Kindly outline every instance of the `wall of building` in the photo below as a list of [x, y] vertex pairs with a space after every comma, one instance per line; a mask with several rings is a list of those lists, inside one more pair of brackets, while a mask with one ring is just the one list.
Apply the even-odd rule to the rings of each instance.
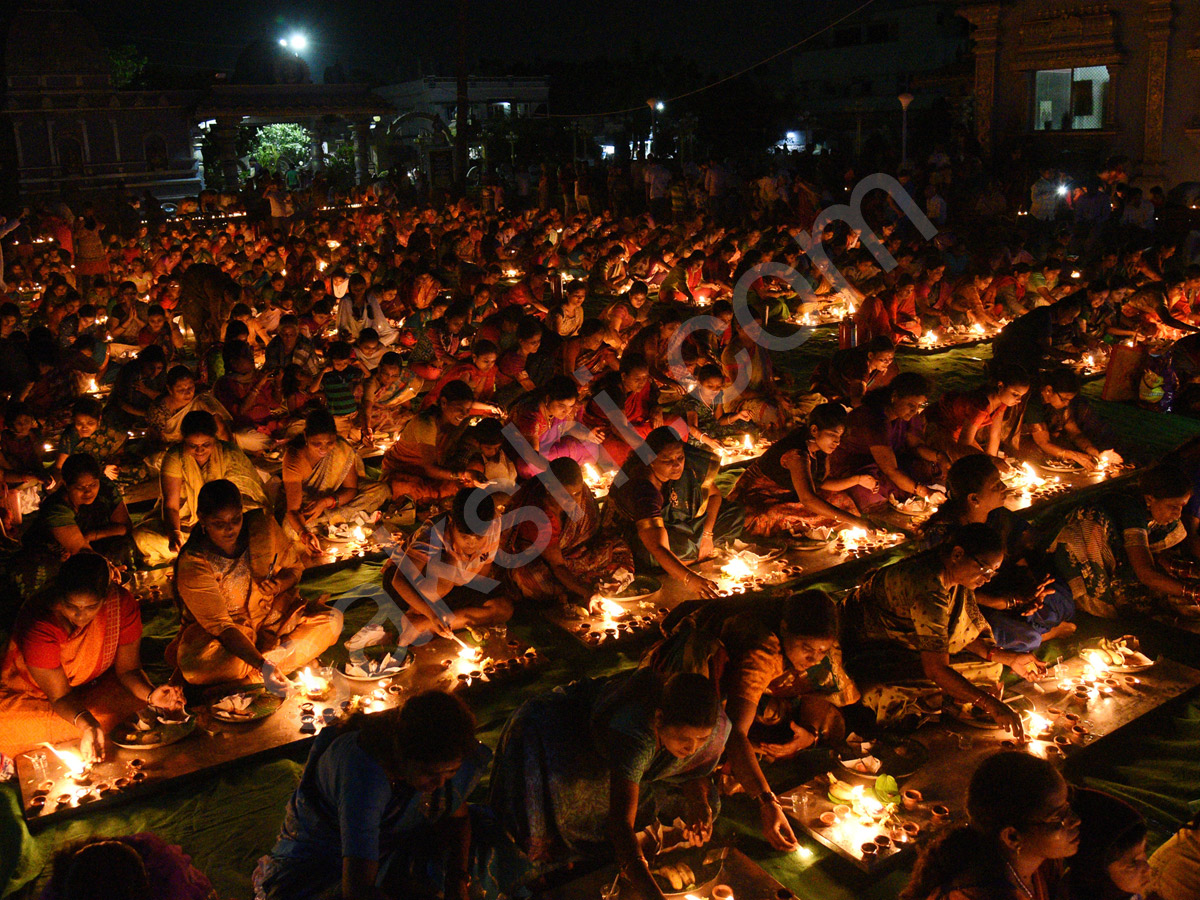
[[[1195, 50], [1200, 33], [1200, 4], [1176, 0], [1169, 23], [1165, 90], [1162, 95], [1163, 138], [1160, 149], [1146, 146], [1148, 88], [1154, 23], [1147, 0], [1112, 0], [1102, 3], [1025, 0], [1011, 5], [994, 5], [999, 10], [991, 148], [1002, 157], [1019, 142], [1036, 158], [1081, 167], [1095, 165], [1111, 154], [1126, 154], [1133, 163], [1132, 171], [1146, 184], [1200, 180], [1200, 131], [1189, 137], [1185, 130], [1200, 120], [1200, 57]], [[1032, 59], [1039, 68], [1083, 67], [1105, 62], [1110, 66], [1110, 119], [1097, 131], [1033, 130], [1034, 69], [1028, 68]], [[1098, 24], [1111, 13], [1111, 41], [1105, 42]], [[1078, 33], [1079, 23], [1093, 36], [1073, 43], [1066, 35]]]

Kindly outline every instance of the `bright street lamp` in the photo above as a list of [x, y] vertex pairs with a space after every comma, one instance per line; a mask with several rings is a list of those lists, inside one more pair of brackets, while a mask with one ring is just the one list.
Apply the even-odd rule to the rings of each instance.
[[291, 34], [287, 41], [287, 45], [295, 52], [299, 53], [306, 49], [308, 45], [308, 38], [302, 33], [296, 32]]

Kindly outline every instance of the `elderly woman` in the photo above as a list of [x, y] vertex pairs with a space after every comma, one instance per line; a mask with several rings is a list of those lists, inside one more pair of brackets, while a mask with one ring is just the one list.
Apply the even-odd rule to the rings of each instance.
[[702, 843], [711, 835], [717, 797], [712, 778], [730, 730], [715, 684], [696, 673], [679, 673], [667, 679], [646, 668], [603, 682], [583, 680], [555, 690], [524, 703], [506, 725], [501, 736], [491, 782], [490, 804], [507, 832], [540, 872], [603, 853], [612, 853], [639, 896], [659, 900], [664, 896], [650, 873], [636, 830], [650, 824], [657, 814], [666, 821], [681, 816], [687, 837]]
[[306, 550], [315, 554], [320, 552], [320, 542], [311, 527], [322, 522], [337, 523], [352, 520], [359, 513], [373, 513], [389, 498], [389, 486], [375, 482], [365, 482], [365, 471], [361, 460], [350, 444], [338, 435], [335, 419], [327, 410], [319, 409], [308, 414], [303, 434], [290, 442], [284, 454], [282, 476], [286, 509], [285, 527], [290, 536], [297, 536]]
[[179, 554], [175, 570], [181, 613], [181, 631], [166, 652], [188, 682], [200, 685], [242, 681], [260, 677], [269, 690], [286, 691], [285, 676], [313, 661], [340, 637], [343, 614], [319, 601], [306, 601], [296, 590], [303, 570], [294, 545], [272, 518], [260, 509], [243, 514], [243, 498], [235, 483], [219, 479], [203, 486], [197, 501], [198, 525]]
[[13, 756], [45, 742], [57, 743], [82, 737], [81, 750], [85, 760], [99, 761], [106, 755], [106, 732], [129, 715], [148, 704], [157, 708], [181, 710], [184, 698], [177, 687], [153, 687], [142, 671], [139, 647], [142, 629], [138, 605], [133, 596], [113, 579], [109, 562], [94, 552], [80, 552], [64, 562], [50, 587], [27, 600], [18, 616], [0, 674], [0, 752]]
[[134, 560], [133, 527], [128, 510], [117, 486], [102, 474], [99, 463], [89, 454], [77, 454], [67, 458], [62, 467], [62, 485], [47, 498], [29, 523], [23, 537], [25, 553], [21, 561], [23, 570], [30, 564], [36, 568], [23, 582], [26, 593], [41, 587], [51, 577], [63, 559], [85, 551], [95, 551], [116, 565], [130, 567]]
[[599, 582], [619, 568], [633, 569], [633, 556], [623, 540], [598, 541], [600, 512], [596, 499], [584, 481], [580, 465], [565, 456], [551, 461], [546, 472], [526, 482], [512, 497], [507, 506], [506, 518], [512, 522], [502, 536], [502, 548], [512, 559], [513, 564], [505, 568], [505, 574], [517, 595], [537, 603], [565, 598], [583, 606], [592, 597]]
[[194, 373], [186, 366], [176, 365], [167, 372], [165, 381], [166, 393], [150, 404], [146, 418], [147, 425], [163, 444], [176, 444], [182, 440], [182, 422], [189, 413], [199, 410], [211, 413], [217, 421], [217, 435], [220, 440], [231, 441], [231, 415], [212, 394], [198, 392]]
[[[491, 753], [475, 739], [475, 719], [462, 701], [448, 694], [431, 691], [411, 697], [403, 707], [374, 715], [357, 714], [342, 724], [322, 730], [310, 751], [299, 787], [289, 802], [277, 845], [260, 860], [254, 879], [257, 900], [322, 900], [333, 897], [391, 898], [441, 895], [448, 900], [467, 900], [472, 837], [467, 798], [486, 772]], [[440, 871], [435, 884], [422, 872]]]
[[973, 594], [994, 576], [1005, 559], [1002, 538], [987, 525], [975, 523], [962, 526], [940, 545], [874, 571], [847, 598], [841, 622], [841, 640], [847, 670], [862, 689], [864, 705], [873, 710], [881, 722], [890, 723], [925, 714], [939, 699], [974, 705], [1020, 740], [1024, 736], [1021, 715], [990, 693], [1006, 665], [1022, 678], [1035, 681], [1046, 669], [1033, 655], [999, 648]]

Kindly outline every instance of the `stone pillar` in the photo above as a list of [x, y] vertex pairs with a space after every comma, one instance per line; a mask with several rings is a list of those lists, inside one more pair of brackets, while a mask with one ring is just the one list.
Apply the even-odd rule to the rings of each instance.
[[974, 26], [973, 33], [975, 66], [974, 109], [977, 139], [986, 156], [992, 149], [992, 136], [998, 44], [998, 21], [1001, 7], [996, 4], [984, 4], [960, 9], [959, 13]]
[[325, 162], [322, 147], [321, 135], [319, 128], [314, 127], [309, 129], [312, 136], [311, 145], [311, 150], [314, 172], [322, 174], [325, 170]]
[[356, 183], [362, 185], [370, 179], [369, 167], [370, 163], [369, 148], [370, 124], [368, 120], [358, 119], [353, 122], [353, 142], [355, 161]]
[[218, 161], [222, 178], [224, 190], [236, 190], [239, 185], [239, 174], [236, 145], [237, 141], [238, 121], [234, 119], [227, 119], [218, 119], [213, 128], [213, 135], [218, 154]]
[[1147, 45], [1147, 86], [1145, 113], [1143, 156], [1143, 168], [1146, 175], [1160, 175], [1164, 163], [1163, 154], [1163, 138], [1166, 76], [1168, 48], [1173, 14], [1171, 0], [1147, 0], [1144, 20], [1146, 25]]

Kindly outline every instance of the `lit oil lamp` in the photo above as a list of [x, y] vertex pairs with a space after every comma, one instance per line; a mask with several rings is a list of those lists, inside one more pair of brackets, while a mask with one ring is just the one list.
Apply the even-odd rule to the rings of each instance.
[[331, 686], [329, 680], [315, 673], [308, 667], [298, 672], [296, 678], [299, 688], [303, 695], [312, 700], [322, 699], [328, 695]]

